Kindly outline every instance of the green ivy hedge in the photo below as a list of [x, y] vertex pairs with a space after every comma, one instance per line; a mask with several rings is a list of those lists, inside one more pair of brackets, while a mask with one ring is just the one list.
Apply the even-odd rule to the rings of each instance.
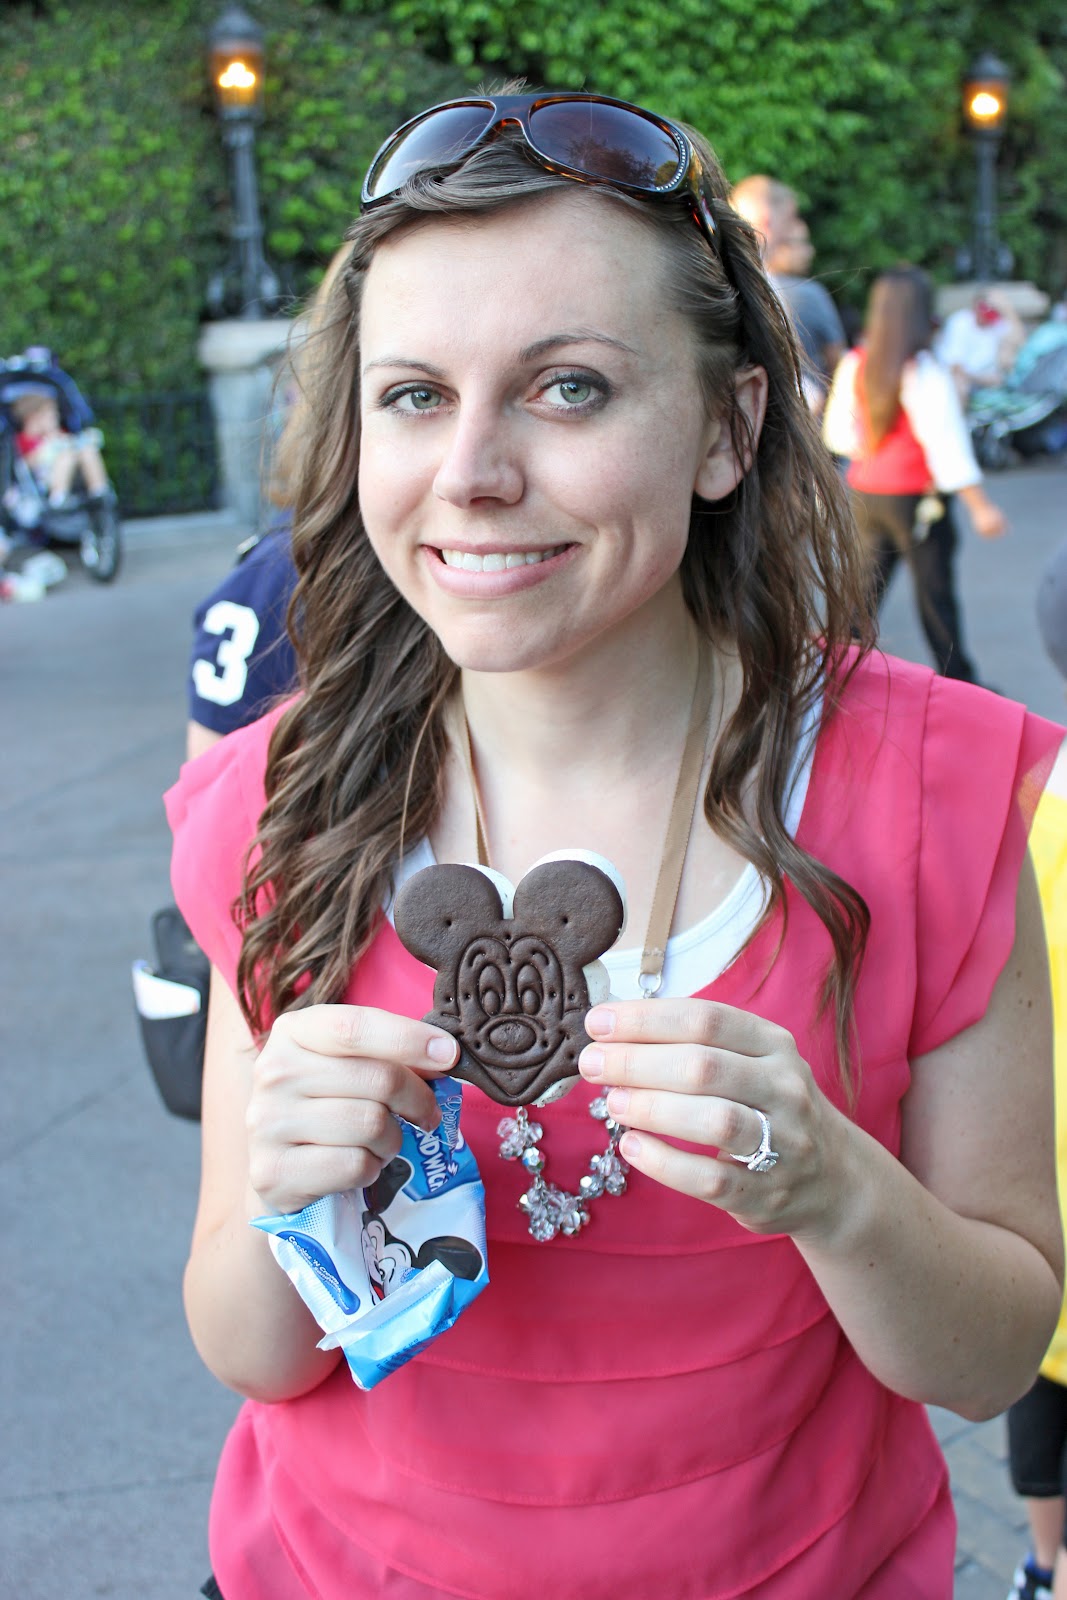
[[952, 275], [957, 247], [970, 241], [975, 158], [960, 117], [962, 75], [978, 50], [993, 49], [1013, 73], [1011, 112], [998, 166], [1002, 238], [1016, 253], [1016, 272], [1058, 292], [1067, 280], [1067, 27], [1061, 0], [910, 0], [786, 0], [624, 0], [562, 8], [556, 0], [348, 0], [351, 11], [387, 10], [408, 43], [473, 70], [523, 72], [535, 83], [587, 88], [641, 101], [698, 126], [712, 141], [732, 182], [754, 171], [768, 172], [795, 186], [809, 215], [819, 270], [842, 297], [860, 303], [873, 271], [906, 257], [944, 277]]
[[[0, 30], [0, 116], [5, 156], [0, 163], [0, 251], [5, 292], [0, 296], [0, 356], [15, 353], [31, 342], [49, 345], [92, 397], [103, 392], [171, 390], [202, 381], [195, 352], [208, 279], [229, 258], [230, 198], [228, 173], [206, 77], [205, 36], [221, 5], [198, 0], [86, 0], [19, 6], [8, 3]], [[462, 70], [430, 59], [414, 47], [398, 47], [394, 25], [309, 0], [250, 0], [267, 38], [266, 114], [257, 137], [257, 153], [268, 256], [296, 304], [314, 287], [356, 209], [361, 170], [388, 129], [432, 98], [462, 92], [469, 80]]]
[[[960, 125], [958, 83], [977, 49], [996, 49], [1014, 72], [1012, 108], [999, 166], [1002, 238], [1016, 251], [1018, 272], [1059, 293], [1067, 280], [1067, 32], [1059, 0], [821, 0], [589, 0], [573, 8], [552, 0], [243, 0], [266, 31], [265, 114], [257, 142], [267, 253], [296, 300], [312, 289], [355, 209], [360, 173], [384, 132], [414, 110], [488, 79], [523, 73], [533, 82], [590, 88], [642, 100], [698, 126], [711, 137], [731, 178], [768, 170], [798, 188], [818, 251], [816, 267], [839, 299], [859, 305], [874, 270], [905, 257], [950, 278], [956, 247], [968, 241], [974, 188], [972, 152]], [[206, 282], [228, 255], [229, 184], [205, 77], [204, 34], [222, 5], [214, 0], [8, 0], [0, 37], [0, 118], [6, 149], [0, 168], [0, 354], [36, 341], [51, 345], [90, 392], [177, 388], [198, 381], [195, 350]]]

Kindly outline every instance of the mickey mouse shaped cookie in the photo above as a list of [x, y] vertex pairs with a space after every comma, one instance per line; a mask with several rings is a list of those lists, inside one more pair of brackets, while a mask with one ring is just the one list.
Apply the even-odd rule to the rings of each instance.
[[437, 969], [433, 1009], [424, 1019], [458, 1038], [462, 1050], [452, 1075], [470, 1082], [502, 1105], [544, 1104], [562, 1094], [578, 1079], [577, 1058], [588, 1041], [583, 1022], [590, 1005], [608, 997], [607, 972], [597, 958], [614, 944], [625, 922], [625, 903], [616, 871], [604, 858], [578, 853], [538, 861], [516, 887], [491, 869], [455, 864], [434, 865], [416, 873], [400, 890], [394, 906], [394, 924], [400, 940], [414, 956]]

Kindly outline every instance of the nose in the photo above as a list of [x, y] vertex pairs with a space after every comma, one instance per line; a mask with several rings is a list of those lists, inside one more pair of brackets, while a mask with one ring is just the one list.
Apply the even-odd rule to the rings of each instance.
[[515, 505], [521, 498], [524, 488], [524, 475], [508, 422], [494, 409], [462, 411], [445, 440], [445, 450], [434, 479], [433, 490], [438, 499], [464, 509], [485, 498]]

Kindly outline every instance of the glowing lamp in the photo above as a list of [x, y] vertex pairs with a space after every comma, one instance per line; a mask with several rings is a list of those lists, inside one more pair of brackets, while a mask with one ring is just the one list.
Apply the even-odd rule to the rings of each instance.
[[996, 161], [1008, 107], [1009, 72], [1003, 63], [990, 52], [983, 52], [973, 63], [963, 82], [963, 112], [975, 151], [976, 175], [973, 248], [961, 251], [958, 257], [962, 273], [985, 283], [1010, 273], [1012, 264], [1011, 251], [998, 239], [997, 218]]
[[205, 293], [209, 315], [218, 319], [230, 316], [257, 321], [276, 312], [280, 301], [280, 282], [265, 258], [263, 246], [263, 225], [259, 204], [255, 156], [256, 123], [260, 115], [264, 64], [263, 29], [236, 4], [225, 8], [207, 35], [208, 67], [223, 144], [229, 156], [233, 222], [233, 248], [228, 266], [212, 274]]
[[1002, 130], [1008, 107], [1009, 74], [1003, 63], [989, 52], [985, 52], [974, 61], [964, 81], [963, 88], [964, 115], [970, 130], [976, 134], [999, 135]]
[[223, 118], [248, 118], [259, 114], [264, 62], [263, 31], [255, 21], [237, 5], [230, 5], [222, 12], [208, 35], [209, 69], [218, 114]]

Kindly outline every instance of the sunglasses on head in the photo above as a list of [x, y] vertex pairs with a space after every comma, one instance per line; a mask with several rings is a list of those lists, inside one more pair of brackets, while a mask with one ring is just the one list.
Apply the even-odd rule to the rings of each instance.
[[507, 128], [520, 129], [528, 155], [548, 171], [584, 183], [603, 185], [644, 198], [683, 196], [710, 245], [716, 247], [716, 226], [703, 184], [700, 160], [682, 129], [654, 113], [626, 102], [592, 94], [559, 94], [490, 96], [450, 101], [428, 109], [401, 126], [382, 145], [371, 164], [362, 187], [361, 210], [368, 211], [390, 199], [416, 173], [452, 168], [462, 162], [474, 149]]

